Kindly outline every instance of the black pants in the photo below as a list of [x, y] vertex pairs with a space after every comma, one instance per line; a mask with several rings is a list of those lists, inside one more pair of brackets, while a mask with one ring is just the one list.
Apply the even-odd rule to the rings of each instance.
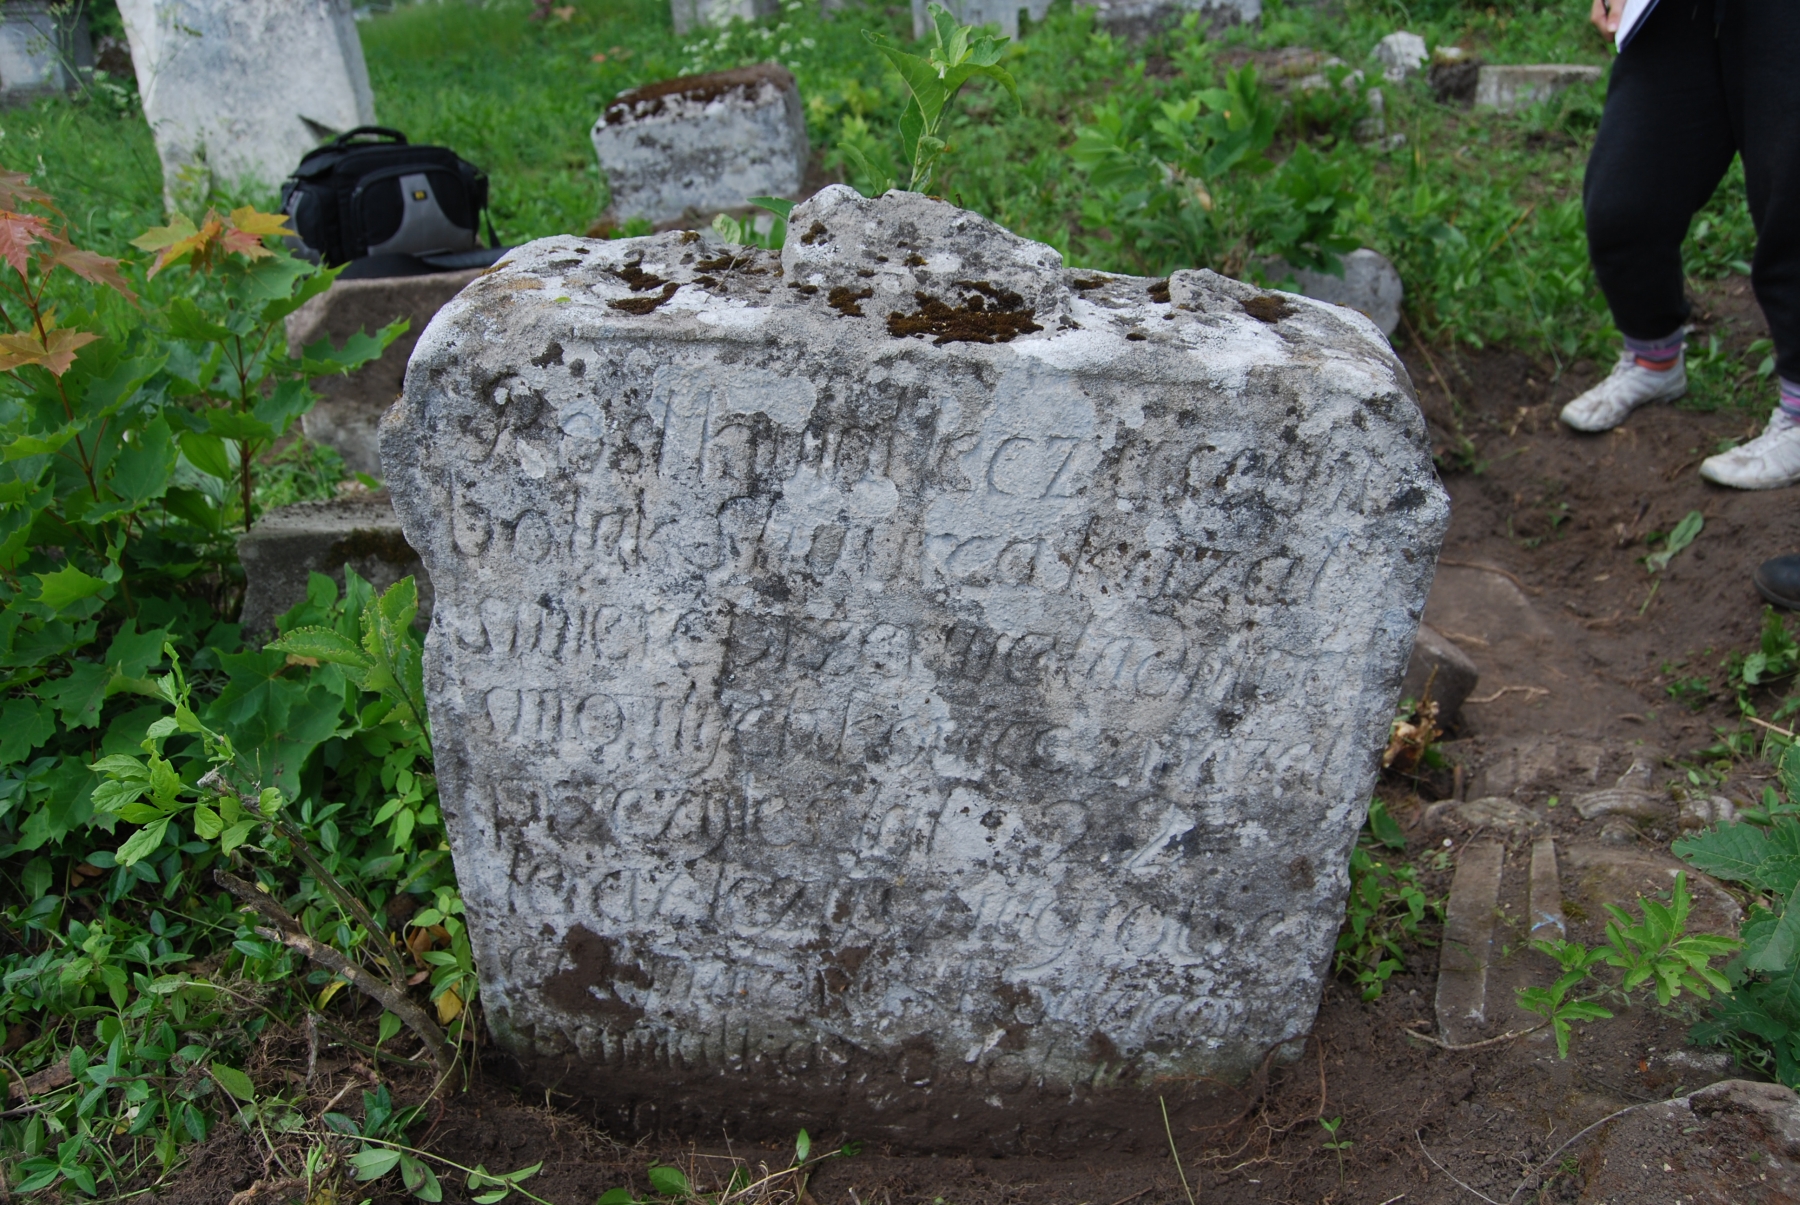
[[1800, 0], [1662, 0], [1615, 63], [1600, 128], [1587, 170], [1584, 193], [1590, 256], [1618, 328], [1630, 338], [1654, 339], [1669, 335], [1689, 319], [1680, 251], [1693, 215], [1710, 200], [1735, 153], [1743, 157], [1751, 215], [1758, 234], [1752, 281], [1773, 335], [1780, 376], [1800, 382]]

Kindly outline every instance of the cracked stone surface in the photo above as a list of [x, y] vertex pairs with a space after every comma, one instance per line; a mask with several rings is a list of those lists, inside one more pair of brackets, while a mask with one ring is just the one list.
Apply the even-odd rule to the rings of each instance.
[[528, 1074], [597, 1099], [614, 1123], [784, 1136], [819, 1120], [904, 1148], [1020, 1150], [1117, 1132], [1116, 1101], [1163, 1076], [1242, 1076], [1310, 1029], [1342, 912], [1348, 867], [1448, 517], [1408, 378], [1377, 329], [1360, 315], [1197, 271], [1159, 281], [1068, 272], [1056, 252], [943, 202], [899, 192], [874, 201], [835, 185], [796, 209], [780, 255], [674, 233], [636, 240], [547, 239], [520, 249], [441, 310], [413, 353], [404, 396], [382, 423], [383, 462], [398, 512], [437, 589], [426, 661], [440, 788], [494, 1033]]

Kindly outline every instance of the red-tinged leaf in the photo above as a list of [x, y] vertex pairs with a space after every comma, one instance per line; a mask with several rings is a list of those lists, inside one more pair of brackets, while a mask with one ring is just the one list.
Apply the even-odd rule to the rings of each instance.
[[48, 232], [47, 222], [40, 217], [22, 214], [4, 209], [0, 214], [0, 256], [22, 276], [26, 276], [32, 245], [44, 239]]
[[150, 228], [137, 238], [131, 241], [133, 246], [149, 251], [158, 251], [163, 250], [179, 241], [192, 237], [198, 231], [193, 222], [183, 214], [178, 213], [173, 216], [168, 226]]
[[191, 257], [195, 266], [203, 270], [209, 266], [214, 253], [226, 231], [225, 223], [215, 212], [209, 211], [203, 223], [198, 227], [183, 215], [177, 214], [166, 227], [153, 227], [133, 241], [133, 245], [145, 250], [154, 250], [160, 253], [147, 276], [153, 277], [164, 269]]
[[231, 211], [230, 224], [238, 230], [261, 237], [294, 235], [294, 231], [288, 224], [288, 215], [263, 213], [250, 206], [244, 206]]
[[61, 266], [85, 280], [112, 288], [135, 303], [137, 296], [129, 287], [119, 272], [119, 261], [55, 240], [58, 244], [49, 261], [50, 267]]
[[273, 253], [264, 246], [260, 236], [249, 232], [238, 230], [229, 230], [223, 235], [222, 248], [226, 254], [239, 254], [251, 260], [272, 256]]
[[98, 340], [100, 336], [87, 332], [69, 329], [50, 330], [46, 339], [40, 340], [35, 332], [0, 335], [0, 371], [11, 371], [27, 365], [41, 365], [57, 377], [63, 375], [71, 365], [79, 348]]
[[29, 178], [26, 174], [0, 170], [0, 209], [17, 210], [26, 204], [38, 204], [56, 210], [50, 195], [28, 185]]

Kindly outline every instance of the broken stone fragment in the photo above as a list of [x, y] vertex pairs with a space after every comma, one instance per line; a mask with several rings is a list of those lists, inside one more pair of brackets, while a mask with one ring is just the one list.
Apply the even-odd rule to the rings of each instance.
[[419, 594], [418, 624], [423, 626], [432, 614], [433, 588], [416, 553], [408, 546], [386, 492], [355, 494], [332, 501], [299, 503], [270, 512], [237, 541], [246, 580], [245, 599], [240, 622], [247, 633], [271, 633], [277, 617], [306, 599], [309, 576], [317, 572], [332, 578], [342, 593], [347, 565], [380, 592], [407, 575], [414, 576]]
[[1375, 323], [1385, 336], [1391, 337], [1399, 325], [1404, 299], [1404, 287], [1398, 272], [1390, 260], [1373, 249], [1361, 248], [1342, 257], [1342, 276], [1316, 270], [1293, 268], [1277, 259], [1265, 271], [1270, 280], [1291, 275], [1301, 295], [1358, 311]]
[[1523, 834], [1542, 830], [1547, 824], [1541, 812], [1504, 797], [1484, 797], [1466, 801], [1446, 801], [1434, 804], [1426, 810], [1425, 821], [1428, 831], [1443, 831], [1447, 829], [1474, 830], [1489, 829], [1504, 832]]
[[1628, 788], [1615, 787], [1576, 795], [1569, 801], [1584, 820], [1617, 815], [1645, 821], [1669, 819], [1674, 808], [1667, 798]]
[[377, 426], [380, 416], [401, 392], [407, 360], [433, 314], [467, 284], [482, 273], [480, 269], [408, 277], [338, 280], [322, 295], [312, 298], [286, 319], [286, 333], [291, 355], [323, 338], [338, 346], [357, 333], [373, 333], [396, 319], [406, 318], [411, 326], [376, 361], [348, 375], [318, 378], [313, 385], [321, 400], [301, 419], [307, 438], [336, 449], [350, 470], [378, 476], [380, 472]]
[[1464, 702], [1474, 690], [1479, 680], [1479, 670], [1460, 648], [1427, 624], [1421, 622], [1402, 687], [1402, 698], [1420, 701], [1428, 697], [1438, 704], [1438, 720], [1440, 727], [1447, 727], [1454, 723]]
[[1348, 867], [1449, 512], [1406, 372], [1372, 324], [1337, 308], [1192, 270], [1160, 280], [1067, 271], [1057, 252], [944, 202], [896, 191], [874, 201], [835, 185], [795, 208], [780, 255], [681, 233], [606, 242], [557, 237], [525, 246], [442, 309], [414, 351], [404, 399], [382, 421], [383, 464], [407, 533], [438, 588], [425, 665], [441, 794], [494, 1035], [524, 1073], [591, 1097], [621, 1130], [664, 1124], [772, 1136], [826, 1123], [899, 1147], [998, 1150], [1064, 1148], [1156, 1120], [1158, 1076], [1244, 1077], [1309, 1031], [1342, 916]]
[[1397, 31], [1382, 38], [1373, 49], [1370, 56], [1384, 67], [1383, 76], [1389, 83], [1400, 84], [1423, 68], [1429, 56], [1425, 39], [1411, 32]]
[[1681, 803], [1678, 819], [1679, 826], [1684, 830], [1695, 830], [1737, 822], [1737, 806], [1728, 798], [1716, 795], [1711, 797], [1691, 796]]
[[660, 81], [620, 93], [605, 109], [592, 130], [592, 144], [611, 191], [610, 215], [620, 222], [637, 217], [655, 224], [685, 217], [703, 217], [744, 206], [755, 196], [790, 197], [800, 190], [809, 151], [803, 109], [793, 75], [779, 64], [767, 63], [725, 71]]
[[1552, 97], [1574, 85], [1600, 81], [1604, 70], [1596, 65], [1547, 65], [1492, 65], [1480, 67], [1474, 93], [1474, 104], [1504, 112], [1513, 111]]
[[275, 192], [304, 154], [334, 136], [375, 121], [373, 98], [350, 0], [119, 0], [118, 7], [129, 41], [144, 111], [163, 167], [165, 198], [171, 209], [202, 207], [210, 193], [258, 195]]

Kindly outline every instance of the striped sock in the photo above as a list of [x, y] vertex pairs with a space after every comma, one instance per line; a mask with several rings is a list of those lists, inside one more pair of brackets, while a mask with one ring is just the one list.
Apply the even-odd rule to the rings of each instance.
[[1659, 339], [1642, 340], [1625, 337], [1623, 341], [1627, 351], [1633, 354], [1635, 361], [1639, 366], [1655, 371], [1665, 371], [1673, 368], [1680, 362], [1685, 346], [1685, 328], [1678, 328], [1673, 334]]
[[1779, 377], [1780, 387], [1779, 407], [1791, 420], [1800, 421], [1800, 383]]

